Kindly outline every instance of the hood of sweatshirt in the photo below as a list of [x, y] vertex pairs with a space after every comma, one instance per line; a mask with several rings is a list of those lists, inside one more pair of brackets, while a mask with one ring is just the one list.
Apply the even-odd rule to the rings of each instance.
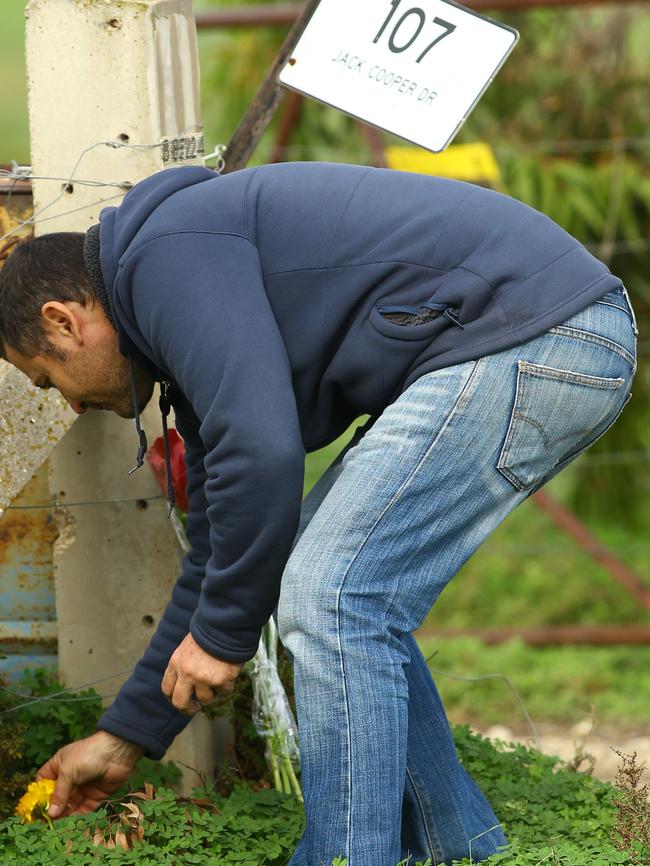
[[129, 334], [120, 324], [121, 318], [116, 313], [120, 306], [120, 298], [115, 296], [113, 292], [122, 259], [127, 255], [132, 243], [136, 242], [145, 222], [150, 219], [158, 207], [174, 194], [195, 184], [214, 179], [218, 175], [210, 169], [197, 166], [188, 166], [159, 172], [140, 182], [128, 192], [119, 207], [109, 207], [102, 210], [100, 215], [98, 252], [101, 273], [105, 287], [106, 300], [100, 295], [108, 314], [118, 333], [120, 349], [124, 355], [137, 361], [154, 374], [161, 382], [164, 378], [164, 372], [152, 367], [151, 360], [144, 354], [133, 333]]
[[119, 313], [120, 301], [113, 292], [122, 257], [126, 255], [145, 223], [159, 206], [178, 191], [216, 177], [215, 171], [202, 167], [188, 166], [169, 172], [157, 173], [136, 185], [125, 197], [119, 209], [115, 207], [105, 208], [100, 214], [100, 223], [89, 228], [84, 243], [84, 260], [91, 282], [109, 320], [117, 332], [120, 351], [130, 362], [131, 386], [135, 425], [139, 444], [134, 466], [129, 470], [129, 475], [143, 465], [147, 449], [147, 438], [140, 422], [140, 406], [138, 405], [135, 366], [141, 366], [160, 383], [161, 391], [159, 406], [161, 412], [167, 476], [167, 494], [170, 514], [175, 502], [170, 461], [167, 420], [170, 410], [168, 395], [168, 382], [164, 371], [156, 367], [131, 335], [122, 327]]

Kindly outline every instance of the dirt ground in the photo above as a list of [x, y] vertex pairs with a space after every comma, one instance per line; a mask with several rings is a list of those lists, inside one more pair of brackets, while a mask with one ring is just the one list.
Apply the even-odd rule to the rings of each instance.
[[[612, 747], [625, 754], [637, 753], [638, 763], [650, 768], [650, 726], [643, 731], [621, 728], [617, 729], [594, 726], [591, 719], [586, 719], [569, 728], [565, 728], [548, 723], [535, 723], [540, 743], [535, 742], [531, 729], [512, 729], [502, 725], [495, 725], [479, 730], [486, 736], [506, 742], [520, 742], [528, 746], [537, 746], [545, 754], [558, 756], [564, 760], [571, 762], [580, 751], [586, 755], [585, 760], [579, 766], [580, 771], [587, 771], [593, 758], [593, 775], [604, 780], [613, 781], [621, 760]], [[650, 770], [647, 770], [643, 781], [650, 781]]]

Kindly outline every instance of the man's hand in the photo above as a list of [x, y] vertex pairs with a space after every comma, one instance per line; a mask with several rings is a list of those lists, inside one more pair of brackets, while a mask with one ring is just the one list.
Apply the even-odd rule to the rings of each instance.
[[73, 742], [62, 748], [39, 769], [36, 779], [51, 779], [57, 782], [51, 801], [49, 812], [50, 817], [64, 817], [74, 813], [87, 813], [95, 810], [126, 781], [138, 759], [144, 752], [143, 748], [104, 731], [99, 731], [84, 739]]
[[189, 633], [177, 648], [171, 657], [162, 681], [162, 691], [178, 710], [191, 715], [199, 711], [202, 705], [215, 701], [217, 694], [227, 694], [233, 691], [235, 681], [243, 665], [217, 659], [201, 648]]

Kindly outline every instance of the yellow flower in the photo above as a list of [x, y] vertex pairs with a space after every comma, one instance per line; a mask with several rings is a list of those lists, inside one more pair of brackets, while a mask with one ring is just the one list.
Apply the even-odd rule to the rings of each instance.
[[45, 817], [50, 805], [51, 797], [55, 789], [56, 784], [53, 780], [43, 779], [29, 784], [27, 790], [18, 803], [16, 809], [16, 815], [22, 816], [22, 823], [31, 823], [34, 819], [34, 810], [38, 811], [42, 817]]

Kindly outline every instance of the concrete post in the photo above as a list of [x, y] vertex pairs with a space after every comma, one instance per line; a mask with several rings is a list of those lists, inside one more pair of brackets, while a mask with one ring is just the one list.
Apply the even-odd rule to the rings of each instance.
[[[71, 230], [83, 231], [96, 221], [103, 205], [118, 204], [127, 187], [158, 170], [176, 164], [199, 161], [204, 149], [199, 110], [197, 46], [190, 0], [30, 0], [27, 11], [27, 64], [36, 232]], [[158, 492], [147, 468], [127, 478], [137, 445], [133, 423], [100, 412], [81, 417], [56, 449], [52, 458], [51, 488], [57, 499], [67, 503], [99, 502], [59, 508], [60, 535], [54, 553], [61, 678], [72, 687], [132, 667], [144, 649], [170, 595], [179, 564], [178, 545], [160, 502], [148, 500]], [[167, 754], [209, 775], [213, 770], [212, 730], [204, 718], [196, 719]], [[114, 695], [125, 676], [101, 683], [101, 694]], [[157, 436], [161, 425], [148, 409], [146, 423]], [[195, 774], [188, 774], [184, 790], [197, 783]]]

